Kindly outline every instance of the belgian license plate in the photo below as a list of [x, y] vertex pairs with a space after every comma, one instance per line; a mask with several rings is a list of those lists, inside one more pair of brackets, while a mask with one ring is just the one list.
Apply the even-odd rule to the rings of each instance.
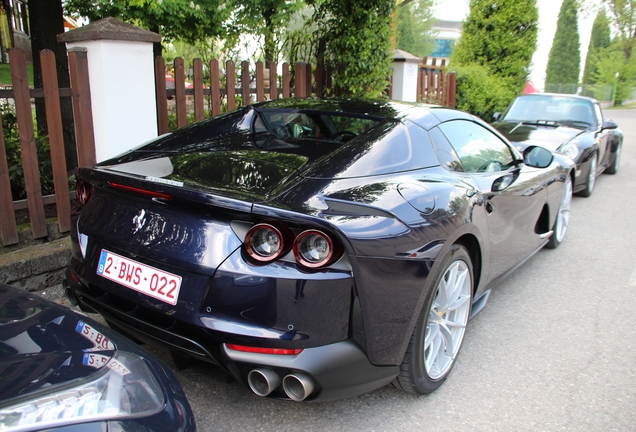
[[142, 293], [172, 305], [176, 305], [182, 279], [181, 277], [135, 261], [121, 256], [103, 249], [101, 252], [99, 263], [97, 269], [97, 274], [105, 278]]
[[78, 323], [75, 330], [87, 339], [94, 343], [95, 347], [86, 351], [97, 350], [114, 350], [115, 348], [114, 344], [105, 336], [98, 331], [93, 328], [89, 325], [82, 321], [78, 321]]

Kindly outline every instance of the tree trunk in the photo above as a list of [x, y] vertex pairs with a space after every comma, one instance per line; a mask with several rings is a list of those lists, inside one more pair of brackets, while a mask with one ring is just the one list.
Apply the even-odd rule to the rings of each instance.
[[[70, 80], [67, 54], [65, 44], [57, 42], [56, 36], [64, 32], [63, 10], [61, 0], [29, 0], [29, 22], [31, 34], [31, 42], [33, 61], [34, 88], [42, 88], [42, 78], [40, 56], [40, 50], [49, 49], [55, 53], [57, 68], [58, 82], [59, 88], [70, 88]], [[68, 171], [74, 169], [77, 165], [77, 152], [75, 138], [72, 103], [70, 98], [65, 97], [60, 99], [66, 163]], [[37, 126], [39, 134], [47, 134], [47, 124], [43, 98], [36, 98], [35, 101]]]
[[263, 16], [265, 23], [265, 28], [264, 32], [265, 64], [268, 65], [274, 60], [275, 43], [274, 38], [274, 31], [272, 21], [272, 17], [275, 11], [272, 8], [267, 10], [263, 11]]

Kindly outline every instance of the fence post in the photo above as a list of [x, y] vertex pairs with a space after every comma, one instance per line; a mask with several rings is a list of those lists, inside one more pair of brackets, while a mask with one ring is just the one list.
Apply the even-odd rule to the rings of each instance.
[[257, 102], [261, 102], [265, 101], [264, 90], [264, 67], [262, 62], [258, 61], [256, 64], [256, 88]]
[[154, 61], [155, 65], [155, 83], [156, 89], [157, 111], [158, 134], [161, 135], [165, 134], [169, 132], [167, 103], [166, 86], [166, 76], [165, 61], [163, 57], [157, 56]]
[[284, 64], [283, 62], [282, 75], [282, 94], [283, 98], [289, 98], [290, 96], [291, 91], [290, 86], [290, 74], [289, 65], [286, 61]]
[[212, 59], [209, 66], [210, 68], [210, 80], [211, 114], [212, 117], [219, 115], [221, 111], [220, 79], [219, 64], [217, 59]]
[[241, 72], [241, 91], [243, 102], [243, 106], [247, 106], [251, 103], [250, 98], [250, 83], [249, 62], [247, 61], [242, 61], [241, 64], [242, 71]]
[[306, 97], [306, 78], [305, 74], [306, 70], [305, 64], [301, 62], [297, 62], [294, 67], [295, 95], [296, 98], [302, 98]]
[[203, 66], [202, 61], [199, 57], [193, 60], [193, 71], [194, 75], [193, 79], [194, 87], [194, 107], [195, 121], [200, 121], [205, 118], [204, 111], [203, 83]]
[[174, 59], [174, 66], [176, 102], [176, 107], [177, 127], [180, 128], [187, 125], [186, 97], [185, 92], [185, 67], [183, 58], [179, 57]]
[[69, 60], [69, 69], [71, 77], [71, 90], [75, 120], [75, 129], [77, 148], [79, 166], [93, 166], [96, 162], [92, 110], [90, 94], [90, 89], [88, 73], [87, 53], [85, 48], [77, 47], [68, 50]]
[[57, 210], [59, 231], [64, 232], [70, 231], [70, 202], [65, 155], [60, 103], [55, 54], [50, 50], [44, 50], [40, 52], [42, 72], [42, 81], [49, 138], [51, 159]]
[[277, 66], [277, 62], [271, 62], [269, 66], [270, 80], [270, 100], [274, 100], [278, 99], [278, 85]]
[[447, 95], [448, 98], [447, 103], [450, 108], [456, 108], [456, 75], [455, 71], [447, 74], [447, 87], [448, 91]]
[[227, 111], [233, 111], [236, 107], [235, 90], [236, 92], [235, 83], [235, 63], [231, 60], [226, 61], [226, 83], [227, 105]]
[[36, 239], [48, 236], [46, 226], [40, 181], [39, 166], [35, 141], [33, 120], [27, 76], [25, 55], [22, 50], [14, 48], [10, 52], [10, 65], [20, 144], [26, 191], [33, 238]]

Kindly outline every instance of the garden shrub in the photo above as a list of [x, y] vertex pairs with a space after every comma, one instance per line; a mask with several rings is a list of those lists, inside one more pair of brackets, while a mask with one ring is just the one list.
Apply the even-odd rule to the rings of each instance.
[[[0, 114], [2, 121], [2, 127], [5, 143], [9, 177], [12, 196], [13, 201], [26, 198], [26, 186], [25, 186], [17, 119], [14, 106], [4, 100], [0, 105]], [[51, 162], [49, 140], [47, 135], [40, 135], [36, 133], [35, 140], [41, 184], [41, 190], [43, 196], [54, 193], [54, 184], [52, 174], [52, 166]]]
[[488, 72], [486, 67], [475, 64], [454, 68], [457, 74], [456, 99], [456, 107], [461, 110], [468, 112], [479, 117], [488, 122], [492, 121], [495, 112], [503, 112], [511, 101], [516, 96], [510, 85], [501, 78], [496, 77]]

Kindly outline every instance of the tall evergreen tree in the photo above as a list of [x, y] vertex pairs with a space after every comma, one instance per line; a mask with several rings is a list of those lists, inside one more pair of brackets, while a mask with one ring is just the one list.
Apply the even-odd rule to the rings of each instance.
[[480, 65], [486, 68], [491, 75], [506, 82], [514, 92], [521, 92], [528, 78], [533, 54], [536, 49], [539, 17], [535, 0], [470, 0], [470, 13], [463, 25], [462, 35], [451, 57], [451, 64], [458, 66]]
[[396, 44], [398, 48], [420, 57], [430, 54], [434, 46], [433, 40], [429, 33], [433, 25], [434, 21], [432, 14], [433, 12], [434, 0], [417, 0], [412, 2], [408, 1], [404, 1], [397, 6]]
[[611, 41], [611, 34], [608, 20], [604, 10], [601, 10], [597, 15], [593, 24], [590, 41], [587, 52], [583, 78], [583, 84], [594, 84], [596, 72], [598, 68], [597, 64], [599, 52], [602, 49], [609, 48]]
[[550, 84], [578, 84], [580, 72], [580, 41], [578, 29], [578, 7], [577, 0], [563, 0], [557, 22], [557, 27], [548, 59], [546, 71], [546, 88]]

